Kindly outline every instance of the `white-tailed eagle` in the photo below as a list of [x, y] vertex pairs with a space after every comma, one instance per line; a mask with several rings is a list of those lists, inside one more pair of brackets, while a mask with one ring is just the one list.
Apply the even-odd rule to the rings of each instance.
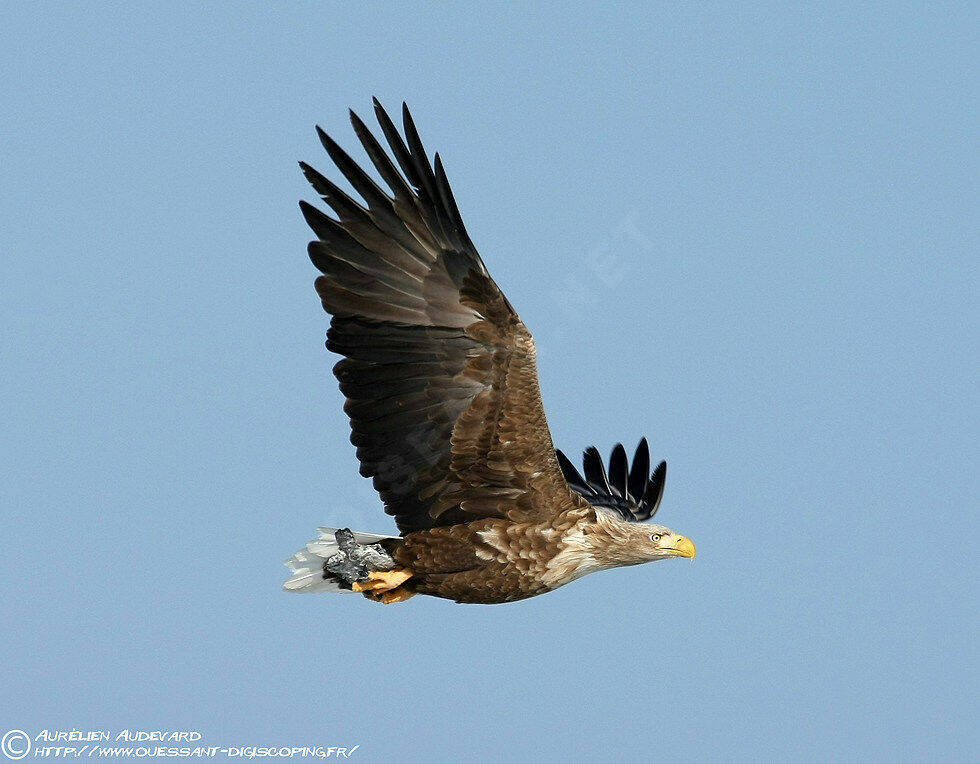
[[354, 112], [350, 112], [354, 130], [387, 190], [382, 188], [318, 127], [319, 138], [331, 159], [362, 199], [356, 201], [304, 162], [300, 167], [334, 216], [301, 201], [302, 212], [317, 238], [308, 246], [312, 262], [321, 272], [314, 285], [331, 318], [326, 347], [344, 357], [333, 368], [343, 394], [362, 475], [371, 477], [389, 515], [393, 515], [401, 536], [354, 533], [347, 529], [319, 528], [319, 537], [286, 562], [294, 574], [283, 586], [292, 591], [357, 591], [383, 603], [399, 602], [419, 593], [471, 603], [501, 603], [543, 594], [590, 572], [671, 557], [695, 557], [693, 542], [661, 525], [642, 523], [656, 513], [664, 490], [665, 462], [652, 471], [646, 439], [641, 441], [630, 464], [623, 446], [614, 447], [607, 470], [595, 447], [584, 452], [584, 478], [553, 444], [540, 396], [533, 337], [488, 272], [464, 227], [438, 153], [430, 165], [407, 106], [403, 106], [404, 139], [376, 99], [375, 112], [391, 152], [390, 156]]

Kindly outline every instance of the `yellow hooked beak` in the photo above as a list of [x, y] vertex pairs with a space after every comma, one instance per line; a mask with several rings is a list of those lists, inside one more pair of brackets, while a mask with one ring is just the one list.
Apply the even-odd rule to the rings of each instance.
[[688, 558], [694, 558], [696, 554], [696, 548], [692, 541], [685, 537], [681, 536], [677, 536], [674, 544], [667, 549], [677, 556]]

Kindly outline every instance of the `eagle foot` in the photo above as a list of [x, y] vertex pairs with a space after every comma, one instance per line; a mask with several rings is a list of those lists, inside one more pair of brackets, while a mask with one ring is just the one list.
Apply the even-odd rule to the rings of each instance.
[[369, 592], [381, 594], [386, 593], [398, 588], [413, 575], [410, 570], [403, 568], [395, 568], [389, 571], [373, 571], [369, 572], [366, 579], [352, 582], [351, 588], [356, 592]]
[[391, 604], [408, 600], [417, 593], [406, 586], [399, 586], [394, 589], [386, 591], [377, 591], [369, 590], [362, 593], [367, 598], [383, 604]]

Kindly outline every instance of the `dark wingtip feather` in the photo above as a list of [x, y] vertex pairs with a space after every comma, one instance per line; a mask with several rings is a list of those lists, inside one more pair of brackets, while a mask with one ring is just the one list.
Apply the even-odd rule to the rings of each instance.
[[661, 461], [654, 471], [650, 479], [650, 483], [643, 498], [643, 502], [648, 513], [647, 518], [653, 517], [658, 510], [664, 494], [666, 473], [666, 461]]
[[631, 467], [624, 448], [620, 443], [614, 447], [610, 458], [608, 475], [598, 450], [592, 445], [583, 452], [584, 481], [573, 465], [562, 452], [555, 450], [568, 486], [595, 505], [614, 510], [625, 519], [632, 521], [645, 521], [656, 513], [663, 496], [666, 472], [666, 462], [661, 462], [650, 476], [649, 471], [650, 462], [648, 441], [644, 437], [638, 444]]
[[440, 217], [441, 207], [438, 203], [437, 191], [435, 187], [435, 178], [426, 152], [413, 118], [407, 105], [404, 101], [402, 113], [404, 133], [416, 176], [420, 184], [419, 191], [424, 193], [428, 196], [428, 200], [432, 203], [438, 219]]
[[602, 493], [611, 494], [612, 492], [603, 462], [600, 454], [595, 446], [590, 446], [583, 452], [583, 465], [586, 479], [598, 493]]
[[579, 475], [574, 465], [560, 449], [556, 449], [556, 457], [564, 473], [565, 472], [574, 475]]
[[300, 162], [300, 166], [305, 178], [317, 192], [325, 199], [332, 194], [338, 191], [336, 186], [314, 168], [305, 162]]
[[622, 498], [628, 499], [628, 485], [629, 471], [628, 458], [624, 447], [621, 443], [617, 443], [613, 448], [610, 456], [609, 465], [609, 478], [612, 489]]
[[418, 177], [411, 153], [388, 114], [381, 104], [375, 98], [375, 114], [384, 135], [407, 181], [417, 189], [421, 188], [422, 182]]
[[304, 161], [300, 161], [299, 164], [300, 168], [308, 182], [314, 184], [316, 178], [323, 177], [313, 167]]
[[561, 450], [556, 449], [556, 456], [563, 474], [568, 484], [581, 494], [584, 490], [588, 496], [596, 493], [587, 483], [571, 461]]
[[455, 246], [471, 251], [476, 251], [474, 246], [466, 230], [440, 156], [437, 151], [434, 156], [434, 173], [436, 185], [444, 209], [448, 217], [454, 239]]
[[628, 483], [629, 495], [639, 502], [645, 494], [650, 476], [650, 465], [649, 448], [646, 439], [642, 438], [637, 446], [630, 469]]
[[317, 237], [322, 240], [325, 236], [320, 233], [324, 228], [337, 223], [320, 210], [312, 205], [303, 200], [299, 202], [301, 211], [308, 225]]
[[342, 148], [327, 133], [318, 126], [316, 127], [319, 140], [328, 154], [341, 171], [345, 171], [345, 164], [353, 165], [354, 163]]

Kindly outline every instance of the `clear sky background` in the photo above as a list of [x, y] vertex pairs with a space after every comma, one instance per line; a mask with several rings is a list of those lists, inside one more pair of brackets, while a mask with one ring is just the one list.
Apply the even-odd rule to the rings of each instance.
[[[216, 746], [357, 746], [360, 761], [734, 759], [963, 759], [977, 755], [978, 323], [978, 6], [974, 4], [638, 4], [588, 11], [568, 5], [264, 3], [7, 3], [0, 33], [1, 469], [2, 729], [192, 729]], [[428, 149], [441, 152], [471, 234], [493, 274], [537, 337], [542, 388], [555, 443], [569, 453], [649, 437], [653, 454], [671, 465], [659, 519], [695, 540], [699, 557], [595, 574], [546, 596], [504, 606], [464, 606], [425, 597], [387, 608], [353, 597], [285, 594], [283, 562], [323, 523], [385, 533], [395, 528], [357, 468], [335, 381], [297, 200], [315, 200], [295, 162], [331, 169], [312, 128], [317, 122], [353, 152], [348, 106], [372, 123], [371, 95], [395, 111], [407, 99]]]

